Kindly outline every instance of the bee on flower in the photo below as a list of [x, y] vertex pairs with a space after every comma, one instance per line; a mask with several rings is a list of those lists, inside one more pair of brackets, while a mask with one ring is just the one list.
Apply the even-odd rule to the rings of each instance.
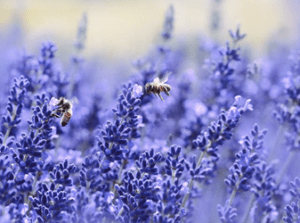
[[61, 118], [61, 124], [63, 127], [67, 125], [73, 114], [72, 108], [74, 102], [77, 103], [77, 99], [75, 98], [71, 100], [68, 100], [63, 97], [62, 97], [59, 99], [52, 97], [50, 103], [51, 106], [55, 106], [56, 108], [56, 110], [50, 115], [53, 116], [54, 116], [58, 118]]

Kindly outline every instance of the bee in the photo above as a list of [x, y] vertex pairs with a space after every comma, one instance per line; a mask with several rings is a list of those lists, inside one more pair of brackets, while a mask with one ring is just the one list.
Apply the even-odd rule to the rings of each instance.
[[72, 102], [68, 100], [63, 97], [62, 97], [59, 99], [57, 99], [53, 97], [50, 102], [50, 104], [54, 104], [57, 109], [50, 115], [59, 118], [61, 118], [61, 124], [63, 127], [67, 125], [71, 118], [73, 114], [72, 109]]
[[171, 86], [165, 83], [168, 79], [169, 74], [168, 74], [162, 79], [161, 79], [158, 77], [155, 78], [153, 82], [149, 83], [148, 82], [145, 86], [145, 89], [147, 93], [152, 93], [157, 96], [158, 95], [163, 102], [164, 100], [160, 94], [161, 92], [165, 92], [166, 95], [170, 96], [170, 95], [169, 91], [171, 90]]

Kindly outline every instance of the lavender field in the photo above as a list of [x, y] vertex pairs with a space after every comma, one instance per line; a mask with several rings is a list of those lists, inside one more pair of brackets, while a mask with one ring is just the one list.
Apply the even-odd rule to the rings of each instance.
[[[243, 24], [232, 24], [226, 35], [221, 35], [222, 18], [221, 1], [213, 0], [211, 16], [207, 19], [210, 31], [205, 36], [199, 33], [192, 42], [190, 36], [179, 38], [174, 35], [178, 20], [176, 4], [170, 4], [165, 10], [164, 17], [152, 17], [153, 21], [162, 23], [154, 34], [154, 43], [138, 58], [122, 57], [122, 61], [107, 62], [102, 54], [100, 58], [86, 56], [88, 36], [88, 31], [91, 27], [88, 11], [78, 15], [79, 20], [72, 24], [75, 40], [63, 40], [58, 44], [46, 38], [36, 40], [39, 50], [29, 50], [9, 40], [18, 39], [26, 46], [25, 35], [19, 32], [17, 26], [12, 26], [10, 34], [4, 33], [0, 37], [0, 106], [1, 110], [0, 153], [0, 222], [29, 223], [90, 223], [186, 223], [218, 223], [300, 223], [300, 167], [299, 163], [300, 137], [300, 41], [281, 41], [276, 34], [267, 41], [262, 54], [244, 41], [253, 34], [243, 30]], [[60, 46], [68, 42], [72, 47], [72, 53]], [[130, 64], [130, 69], [123, 64]]]

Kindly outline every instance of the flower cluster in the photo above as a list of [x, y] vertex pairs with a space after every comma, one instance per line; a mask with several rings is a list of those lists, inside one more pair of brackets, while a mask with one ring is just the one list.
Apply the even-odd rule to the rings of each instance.
[[229, 169], [230, 173], [227, 178], [224, 182], [231, 188], [232, 192], [230, 198], [226, 203], [224, 207], [219, 205], [218, 208], [219, 215], [222, 222], [233, 222], [233, 219], [237, 216], [236, 209], [231, 207], [232, 204], [237, 192], [245, 192], [250, 190], [252, 185], [252, 178], [255, 174], [258, 182], [255, 183], [254, 186], [256, 190], [254, 192], [258, 199], [262, 195], [258, 192], [260, 191], [264, 192], [265, 187], [260, 185], [263, 175], [261, 172], [254, 172], [257, 171], [261, 171], [261, 167], [259, 166], [261, 162], [259, 155], [262, 149], [263, 144], [262, 140], [267, 131], [265, 130], [260, 132], [256, 123], [252, 131], [251, 130], [252, 139], [248, 136], [245, 137], [243, 141], [243, 147], [235, 156], [235, 161], [233, 165]]
[[290, 182], [290, 188], [289, 192], [292, 196], [294, 200], [294, 201], [285, 207], [286, 217], [283, 218], [284, 222], [292, 223], [295, 222], [299, 221], [300, 214], [299, 211], [299, 204], [300, 190], [299, 192], [300, 186], [300, 179], [298, 178], [294, 179], [296, 180]]

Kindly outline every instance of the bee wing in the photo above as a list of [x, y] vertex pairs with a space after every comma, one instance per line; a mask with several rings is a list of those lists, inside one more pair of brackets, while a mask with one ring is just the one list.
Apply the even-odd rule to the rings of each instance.
[[59, 100], [57, 98], [53, 97], [52, 97], [49, 103], [49, 105], [54, 107], [58, 104]]
[[160, 79], [159, 77], [156, 77], [153, 82], [154, 83], [158, 83], [156, 84], [160, 83], [164, 83], [169, 80], [168, 79], [168, 78], [171, 73], [172, 72], [168, 72], [168, 73], [164, 75], [164, 77]]
[[161, 82], [159, 78], [160, 77], [156, 77], [153, 82], [154, 83], [160, 83]]
[[168, 72], [168, 73], [164, 75], [164, 76], [160, 81], [160, 83], [164, 83], [167, 82], [169, 77], [172, 72]]
[[77, 105], [79, 102], [78, 98], [75, 96], [71, 98], [70, 101], [72, 104], [73, 105]]

